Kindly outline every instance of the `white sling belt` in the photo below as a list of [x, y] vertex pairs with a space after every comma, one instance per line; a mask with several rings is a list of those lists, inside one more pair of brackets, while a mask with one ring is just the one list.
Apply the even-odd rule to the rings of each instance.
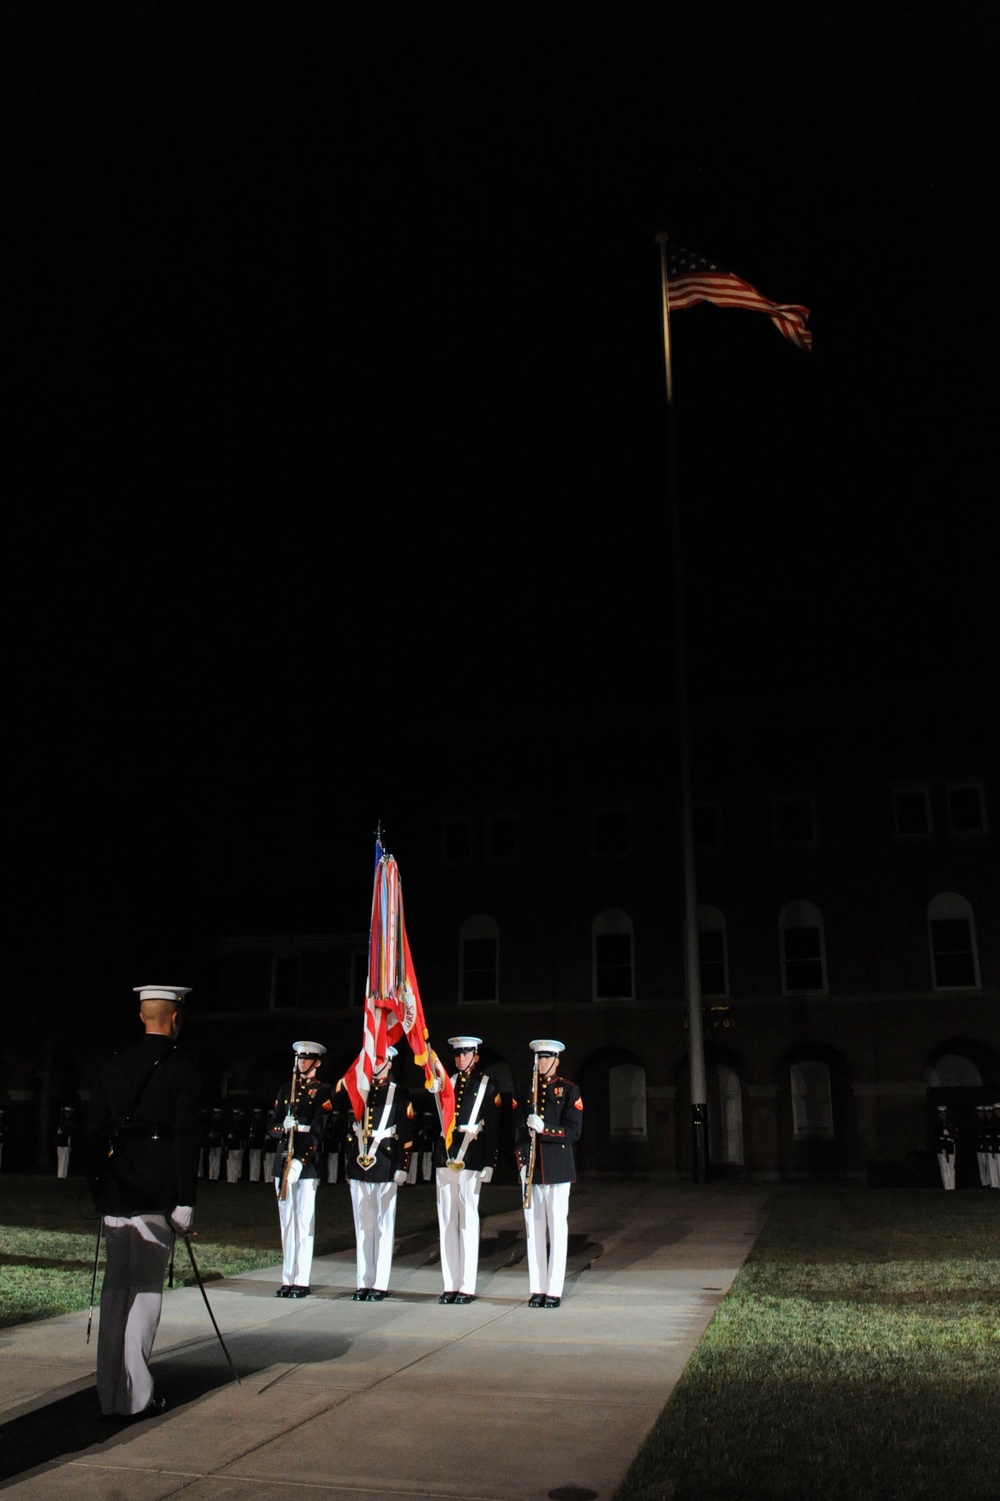
[[360, 1150], [357, 1159], [360, 1166], [367, 1171], [375, 1164], [377, 1157], [377, 1149], [382, 1140], [396, 1136], [396, 1126], [386, 1126], [390, 1114], [396, 1088], [395, 1082], [390, 1082], [386, 1094], [386, 1099], [379, 1125], [366, 1141], [363, 1135], [362, 1122], [354, 1121], [353, 1126]]
[[473, 1130], [477, 1122], [478, 1114], [482, 1104], [486, 1089], [488, 1079], [485, 1074], [481, 1080], [473, 1106], [468, 1124], [458, 1129], [463, 1131], [464, 1139], [458, 1152], [453, 1158], [449, 1158], [446, 1165], [457, 1173], [461, 1172], [465, 1166], [464, 1159], [470, 1141], [479, 1133]]

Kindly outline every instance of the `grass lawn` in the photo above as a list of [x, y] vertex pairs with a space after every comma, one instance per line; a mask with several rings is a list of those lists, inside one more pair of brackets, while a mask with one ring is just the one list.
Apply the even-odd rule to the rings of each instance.
[[[0, 1327], [89, 1307], [98, 1222], [93, 1204], [83, 1178], [0, 1174]], [[199, 1185], [193, 1246], [202, 1278], [207, 1281], [281, 1264], [281, 1245], [273, 1184], [243, 1182], [234, 1185], [203, 1180]], [[353, 1248], [355, 1242], [349, 1192], [345, 1183], [322, 1186], [317, 1200], [316, 1256]], [[432, 1184], [405, 1187], [398, 1197], [397, 1237], [426, 1233], [437, 1239], [437, 1216]], [[517, 1185], [494, 1185], [483, 1208], [483, 1217], [513, 1209], [521, 1202]], [[194, 1285], [184, 1246], [178, 1246], [175, 1264], [175, 1283]]]
[[777, 1198], [772, 1214], [614, 1501], [852, 1501], [994, 1501], [1000, 1499], [1000, 1193], [972, 1190], [950, 1194], [901, 1190], [825, 1190], [793, 1190]]

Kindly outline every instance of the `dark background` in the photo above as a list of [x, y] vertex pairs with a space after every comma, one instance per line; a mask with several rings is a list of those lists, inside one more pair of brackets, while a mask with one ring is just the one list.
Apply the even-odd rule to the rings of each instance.
[[104, 995], [145, 979], [184, 980], [206, 935], [249, 928], [367, 927], [372, 829], [393, 827], [430, 788], [466, 776], [482, 741], [513, 725], [573, 756], [608, 734], [672, 737], [673, 644], [657, 230], [740, 273], [771, 298], [810, 306], [814, 354], [797, 352], [763, 316], [699, 306], [673, 318], [676, 425], [693, 694], [890, 696], [926, 684], [989, 683], [996, 671], [995, 343], [996, 19], [990, 6], [736, 6], [49, 6], [6, 6], [13, 178], [6, 405], [17, 437], [9, 528], [11, 806], [22, 993]]

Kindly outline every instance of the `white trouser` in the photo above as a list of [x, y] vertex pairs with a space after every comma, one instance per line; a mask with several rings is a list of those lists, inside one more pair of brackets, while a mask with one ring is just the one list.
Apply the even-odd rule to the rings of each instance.
[[388, 1289], [393, 1257], [397, 1193], [397, 1186], [394, 1181], [368, 1183], [351, 1178], [350, 1187], [357, 1243], [357, 1287], [362, 1288], [376, 1288], [384, 1291]]
[[263, 1174], [265, 1183], [273, 1181], [274, 1171], [275, 1152], [271, 1150], [264, 1153], [263, 1162]]
[[284, 1286], [309, 1287], [314, 1246], [316, 1194], [319, 1180], [315, 1178], [301, 1178], [288, 1188], [285, 1200], [280, 1199], [280, 1179], [274, 1178], [277, 1195], [283, 1254], [282, 1279]]
[[991, 1187], [1000, 1189], [1000, 1154], [996, 1153], [990, 1153], [990, 1185]]
[[440, 1254], [444, 1291], [474, 1294], [477, 1279], [480, 1238], [479, 1200], [481, 1188], [480, 1173], [466, 1168], [458, 1172], [446, 1167], [436, 1169], [437, 1204], [440, 1238]]
[[249, 1181], [256, 1182], [261, 1180], [262, 1158], [263, 1154], [261, 1149], [251, 1148], [248, 1153], [249, 1173]]
[[977, 1151], [977, 1161], [981, 1186], [990, 1186], [991, 1179], [990, 1168], [990, 1154], [982, 1151]]
[[70, 1155], [70, 1147], [57, 1146], [56, 1150], [57, 1154], [57, 1176], [65, 1179], [68, 1175], [68, 1171]]
[[128, 1217], [104, 1216], [106, 1267], [101, 1295], [97, 1358], [97, 1389], [102, 1414], [134, 1415], [148, 1407], [153, 1397], [153, 1378], [148, 1364], [161, 1313], [163, 1284], [174, 1236], [166, 1218], [160, 1214], [144, 1214]]
[[533, 1184], [529, 1207], [524, 1211], [527, 1239], [527, 1256], [530, 1292], [556, 1297], [562, 1297], [565, 1276], [568, 1242], [568, 1209], [571, 1183], [558, 1183], [549, 1185]]
[[210, 1147], [208, 1151], [208, 1178], [211, 1180], [218, 1180], [220, 1174], [222, 1151], [222, 1147]]
[[955, 1190], [955, 1156], [942, 1153], [937, 1153], [943, 1187], [947, 1190]]
[[227, 1151], [226, 1165], [228, 1182], [233, 1183], [240, 1181], [242, 1175], [243, 1157], [243, 1149], [231, 1149]]

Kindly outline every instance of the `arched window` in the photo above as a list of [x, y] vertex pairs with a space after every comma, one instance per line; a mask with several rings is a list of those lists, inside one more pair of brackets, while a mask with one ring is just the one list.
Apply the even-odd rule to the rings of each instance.
[[779, 926], [783, 993], [787, 995], [801, 993], [826, 993], [827, 987], [823, 926], [821, 913], [813, 903], [805, 900], [797, 900], [784, 905], [779, 915]]
[[982, 1075], [976, 1064], [966, 1056], [951, 1051], [940, 1055], [926, 1068], [926, 1077], [929, 1088], [981, 1087], [983, 1083]]
[[953, 892], [941, 892], [932, 899], [927, 908], [933, 985], [935, 989], [977, 988], [980, 984], [973, 914], [970, 903], [960, 894]]
[[459, 995], [460, 1003], [497, 1003], [499, 999], [498, 950], [499, 929], [495, 919], [485, 914], [477, 914], [466, 919], [460, 927], [460, 974]]
[[620, 1064], [609, 1068], [610, 1122], [610, 1135], [612, 1139], [646, 1140], [647, 1135], [646, 1092], [645, 1069], [638, 1065]]
[[834, 1134], [830, 1070], [827, 1063], [817, 1060], [805, 1060], [791, 1066], [791, 1096], [794, 1137], [831, 1138]]
[[718, 1064], [708, 1070], [709, 1159], [717, 1163], [743, 1164], [744, 1158], [741, 1086], [736, 1072], [728, 1065]]
[[727, 940], [725, 918], [718, 908], [708, 905], [698, 905], [697, 911], [698, 946], [701, 992], [704, 997], [726, 997], [729, 993]]
[[595, 1000], [633, 999], [634, 995], [633, 923], [628, 914], [619, 909], [608, 909], [598, 915], [593, 924], [593, 992]]

